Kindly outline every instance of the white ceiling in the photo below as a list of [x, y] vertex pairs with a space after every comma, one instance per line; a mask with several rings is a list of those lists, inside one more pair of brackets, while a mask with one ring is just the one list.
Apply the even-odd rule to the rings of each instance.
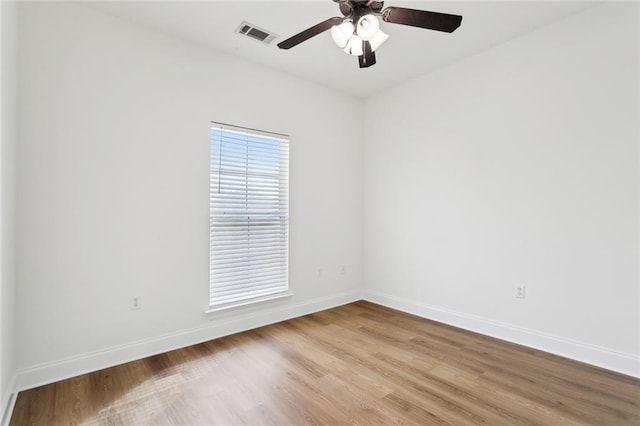
[[[289, 50], [278, 50], [277, 43], [331, 16], [341, 16], [337, 4], [330, 0], [266, 1], [237, 1], [145, 1], [95, 2], [85, 3], [91, 7], [182, 39], [209, 46], [214, 49], [354, 95], [363, 97], [421, 75], [581, 11], [596, 4], [592, 2], [456, 1], [421, 1], [387, 0], [385, 6], [397, 6], [463, 15], [462, 26], [450, 34], [382, 22], [382, 29], [391, 36], [376, 53], [377, 64], [367, 69], [359, 69], [357, 58], [349, 56], [334, 45], [329, 32], [321, 34]], [[244, 20], [280, 35], [271, 45], [265, 45], [233, 32]]]

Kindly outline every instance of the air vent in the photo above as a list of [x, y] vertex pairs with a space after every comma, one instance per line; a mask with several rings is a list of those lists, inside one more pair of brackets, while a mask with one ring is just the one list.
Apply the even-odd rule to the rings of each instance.
[[244, 21], [236, 28], [235, 32], [239, 34], [244, 35], [255, 40], [260, 42], [264, 44], [271, 44], [271, 42], [277, 38], [277, 35], [255, 25]]

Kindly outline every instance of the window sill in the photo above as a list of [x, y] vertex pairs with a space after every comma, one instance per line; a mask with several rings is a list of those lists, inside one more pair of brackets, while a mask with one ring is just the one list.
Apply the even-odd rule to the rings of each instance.
[[210, 314], [224, 311], [233, 310], [233, 309], [243, 307], [260, 303], [270, 301], [291, 297], [294, 295], [288, 291], [286, 292], [273, 294], [250, 299], [243, 300], [226, 304], [212, 306], [208, 308], [205, 312], [205, 314]]

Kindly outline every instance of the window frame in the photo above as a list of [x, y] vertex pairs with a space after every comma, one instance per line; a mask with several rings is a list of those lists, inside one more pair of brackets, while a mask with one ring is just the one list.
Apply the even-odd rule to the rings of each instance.
[[[214, 312], [266, 301], [292, 296], [289, 286], [289, 156], [290, 140], [289, 135], [211, 121], [209, 137], [209, 206], [210, 210], [209, 223], [209, 302], [207, 312]], [[246, 148], [245, 158], [237, 154], [242, 147]], [[265, 251], [260, 239], [265, 239], [269, 248]], [[221, 181], [227, 192], [221, 193]], [[228, 144], [226, 156], [224, 143]], [[232, 249], [224, 247], [232, 244]]]

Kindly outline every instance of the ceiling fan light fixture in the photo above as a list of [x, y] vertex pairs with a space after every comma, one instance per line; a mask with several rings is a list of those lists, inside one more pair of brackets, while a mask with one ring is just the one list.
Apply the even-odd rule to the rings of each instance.
[[380, 28], [380, 24], [377, 17], [371, 14], [369, 14], [360, 18], [357, 23], [356, 30], [357, 34], [362, 40], [367, 41], [371, 39], [376, 35]]
[[345, 52], [353, 56], [362, 56], [364, 52], [363, 51], [363, 41], [360, 37], [356, 35], [352, 35], [352, 36], [344, 49]]
[[389, 35], [380, 30], [378, 30], [374, 37], [369, 40], [371, 47], [372, 52], [375, 52], [389, 37]]
[[341, 48], [345, 48], [348, 44], [351, 38], [354, 33], [354, 25], [349, 21], [344, 21], [342, 24], [336, 25], [331, 28], [331, 35], [334, 42], [337, 46]]

